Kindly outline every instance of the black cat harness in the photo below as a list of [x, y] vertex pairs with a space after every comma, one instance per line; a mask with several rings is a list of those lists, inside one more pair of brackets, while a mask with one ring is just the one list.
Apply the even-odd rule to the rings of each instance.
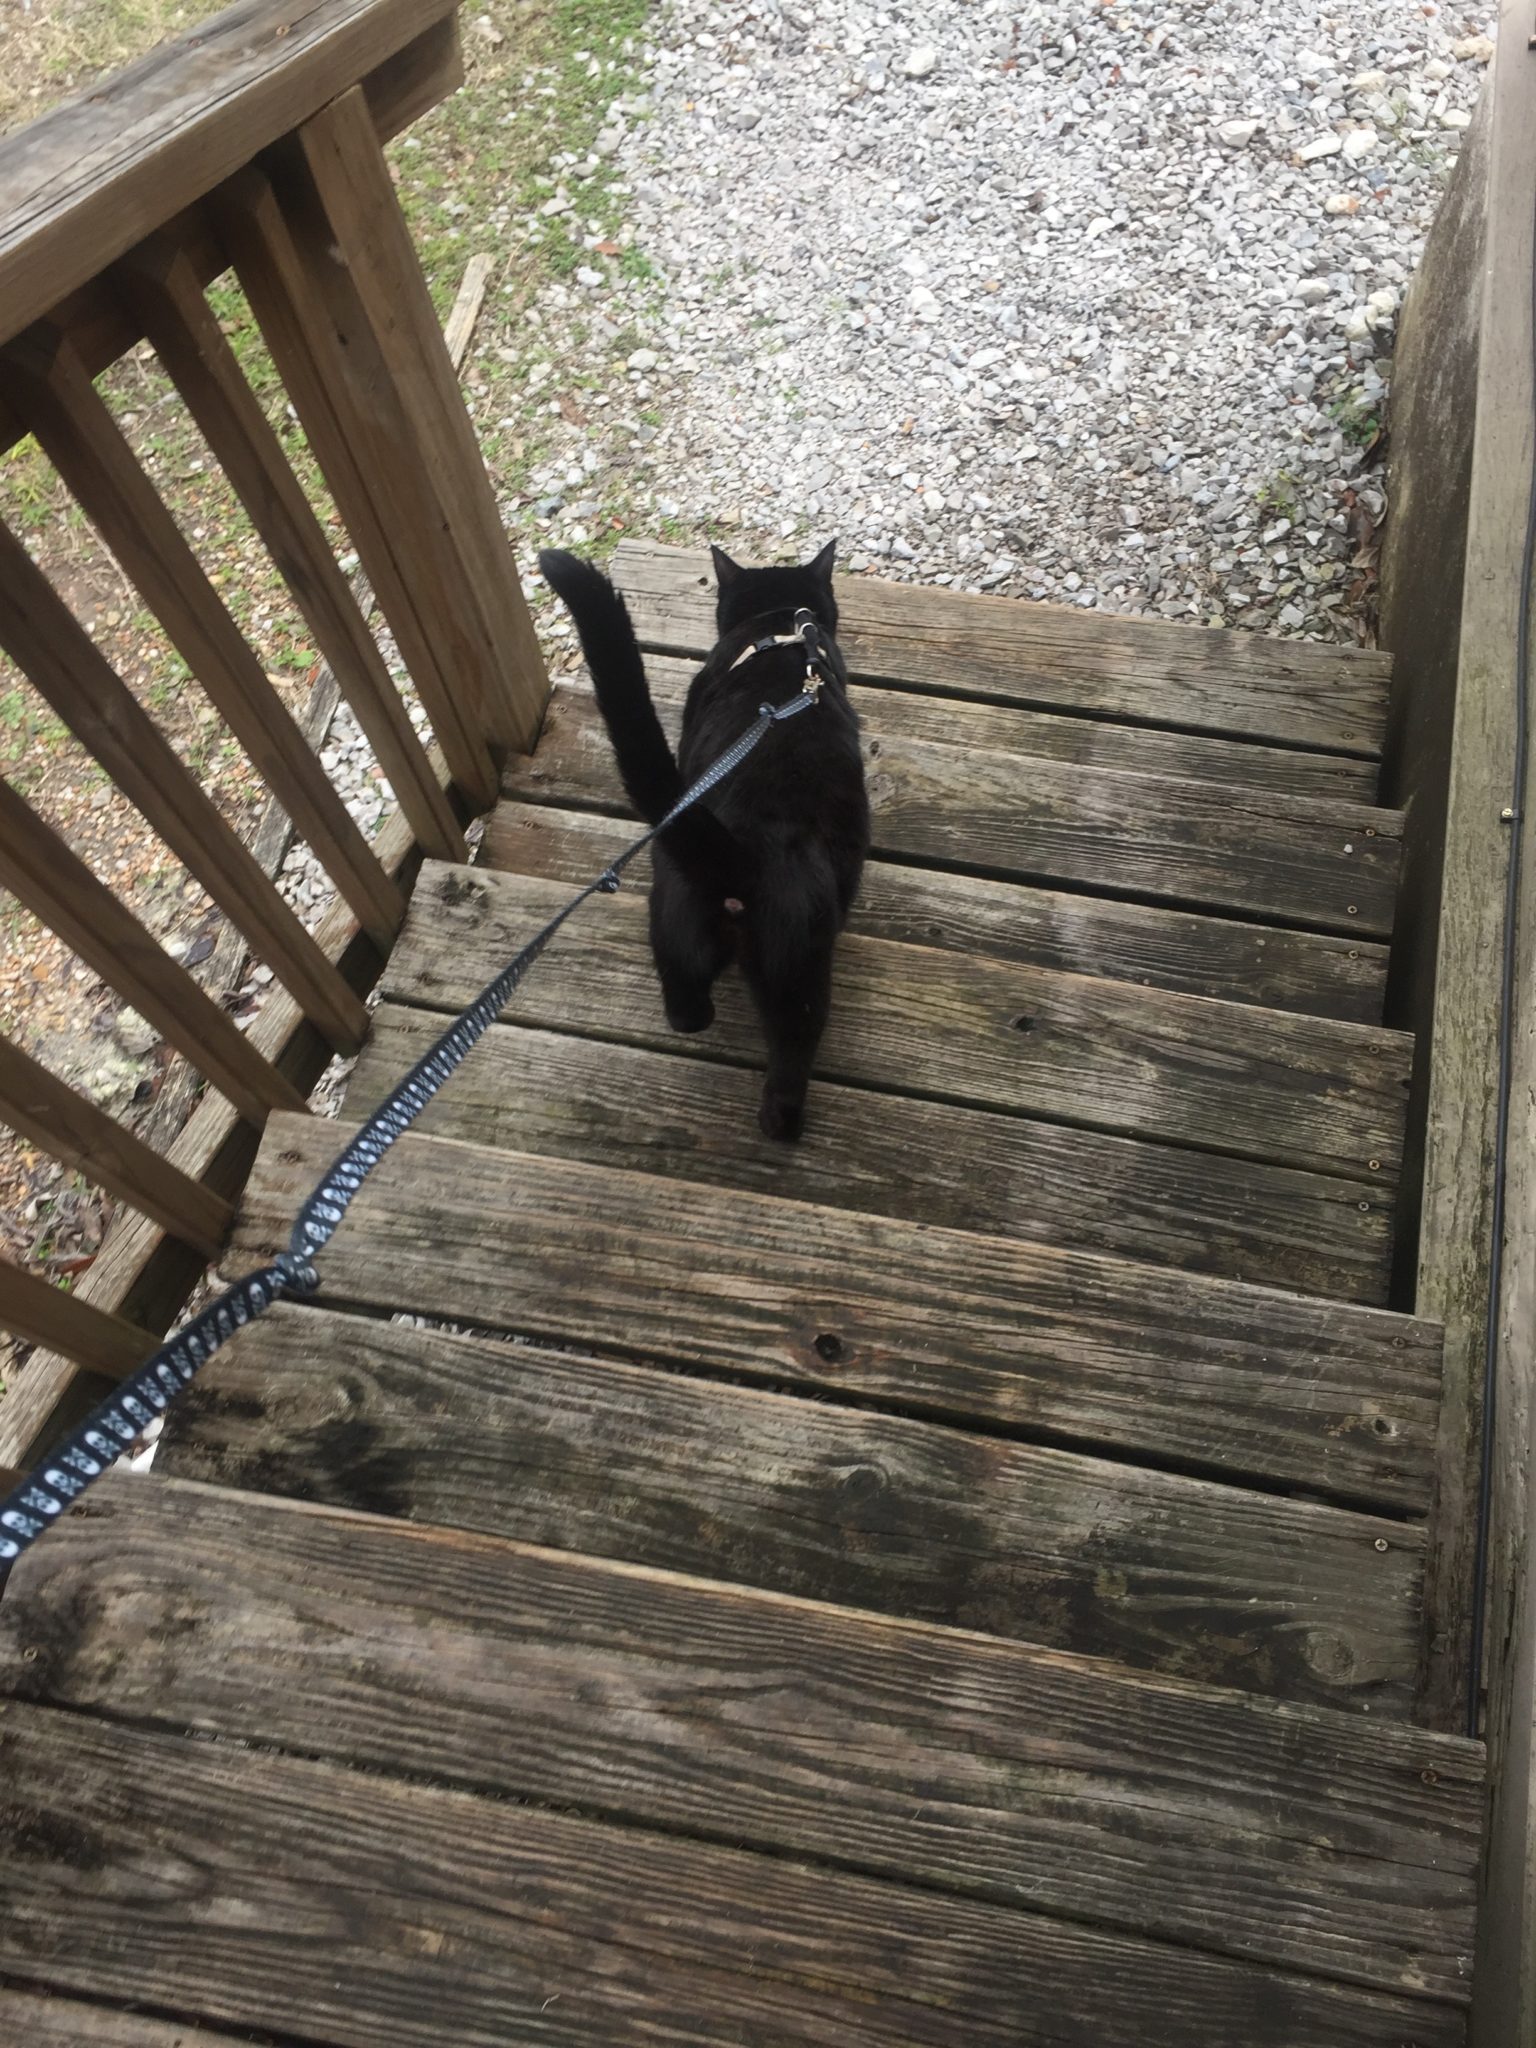
[[813, 613], [803, 607], [796, 610], [792, 632], [766, 635], [749, 642], [725, 671], [729, 674], [755, 656], [781, 646], [803, 645], [807, 666], [802, 691], [813, 698], [818, 694], [823, 683], [834, 675], [830, 641]]

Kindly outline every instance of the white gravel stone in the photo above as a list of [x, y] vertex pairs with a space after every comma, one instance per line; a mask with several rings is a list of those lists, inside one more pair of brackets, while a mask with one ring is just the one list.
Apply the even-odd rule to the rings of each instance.
[[605, 123], [614, 189], [580, 188], [578, 163], [550, 163], [551, 192], [576, 191], [583, 232], [644, 252], [651, 278], [614, 265], [545, 288], [508, 341], [553, 368], [534, 392], [555, 439], [512, 511], [535, 546], [601, 531], [711, 533], [744, 559], [802, 555], [835, 533], [843, 559], [892, 576], [1133, 612], [1353, 639], [1347, 490], [1367, 504], [1362, 445], [1386, 392], [1396, 311], [1484, 76], [1489, 46], [1476, 14], [1444, 19], [1388, 0], [1130, 0], [1087, 10], [1076, 0], [981, 0], [917, 15], [880, 0], [659, 0], [638, 53], [648, 109], [633, 119], [634, 84]]

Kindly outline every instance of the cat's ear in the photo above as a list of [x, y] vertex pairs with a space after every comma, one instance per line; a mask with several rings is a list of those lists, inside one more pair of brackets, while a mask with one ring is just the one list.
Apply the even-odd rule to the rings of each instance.
[[834, 571], [837, 543], [834, 538], [823, 548], [808, 566], [809, 570], [830, 588]]
[[728, 556], [722, 548], [711, 544], [711, 554], [718, 589], [723, 592], [733, 584], [743, 573], [741, 567]]

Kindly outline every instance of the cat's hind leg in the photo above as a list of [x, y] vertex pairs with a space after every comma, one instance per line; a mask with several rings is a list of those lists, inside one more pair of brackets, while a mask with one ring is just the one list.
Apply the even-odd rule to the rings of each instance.
[[776, 915], [755, 926], [743, 957], [743, 968], [763, 1025], [768, 1058], [759, 1114], [760, 1128], [771, 1139], [794, 1143], [802, 1133], [810, 1072], [830, 1011], [832, 959], [838, 924], [832, 905], [802, 901], [775, 906]]
[[733, 946], [720, 901], [675, 867], [658, 846], [650, 904], [650, 934], [669, 1027], [680, 1033], [696, 1033], [709, 1027], [715, 1015], [711, 992], [713, 984], [732, 956]]

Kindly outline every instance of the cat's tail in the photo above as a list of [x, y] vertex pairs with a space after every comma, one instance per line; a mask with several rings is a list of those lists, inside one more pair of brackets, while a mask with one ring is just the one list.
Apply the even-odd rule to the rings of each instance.
[[564, 551], [546, 550], [538, 555], [539, 570], [571, 613], [626, 792], [635, 808], [649, 825], [658, 823], [683, 792], [680, 771], [653, 704], [638, 641], [623, 597], [597, 568]]

